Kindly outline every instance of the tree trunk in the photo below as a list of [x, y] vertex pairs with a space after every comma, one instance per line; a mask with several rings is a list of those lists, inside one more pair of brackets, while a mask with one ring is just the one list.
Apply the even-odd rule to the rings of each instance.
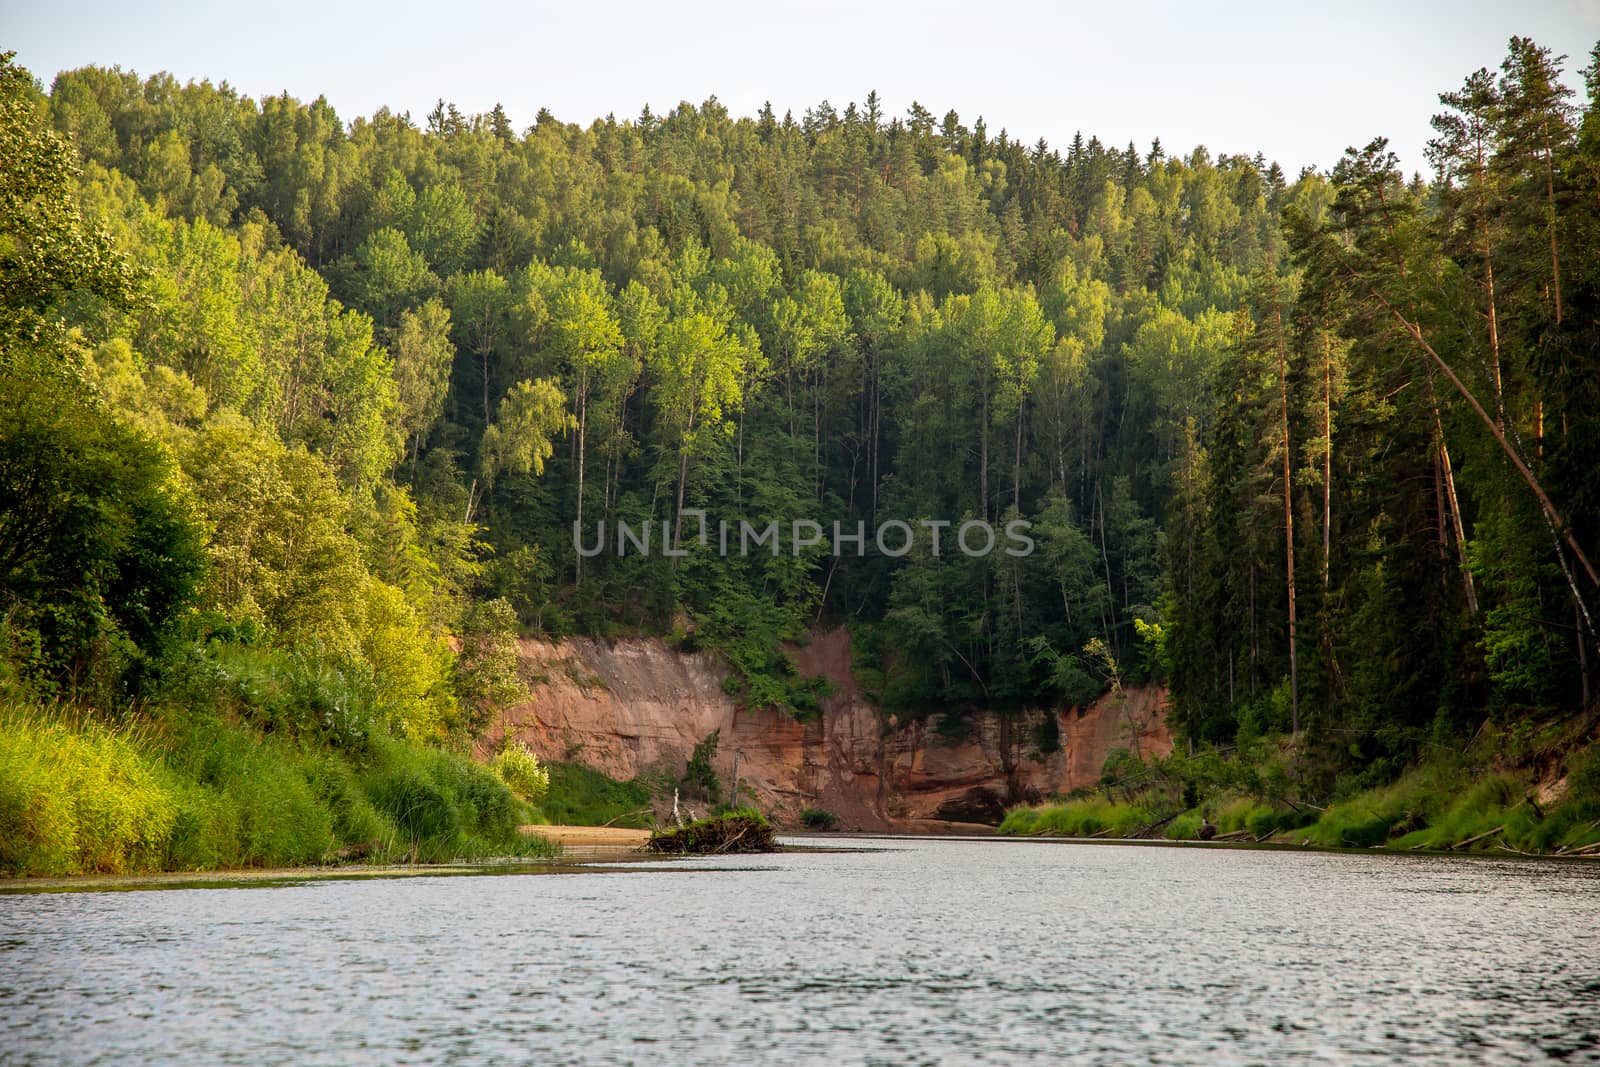
[[1553, 184], [1553, 149], [1551, 145], [1548, 114], [1542, 124], [1545, 151], [1544, 156], [1547, 180], [1547, 204], [1546, 208], [1547, 224], [1552, 262], [1552, 290], [1556, 325], [1561, 325], [1563, 318], [1563, 309], [1559, 257], [1556, 227], [1557, 215]]
[[1020, 484], [1021, 458], [1023, 439], [1023, 418], [1024, 406], [1021, 400], [1019, 399], [1015, 440], [1015, 453], [1013, 487], [1013, 505], [1019, 516], [1021, 514], [1020, 501]]
[[[583, 516], [586, 462], [586, 432], [587, 388], [580, 383], [579, 390], [579, 421], [578, 430], [576, 523], [579, 531], [583, 530]], [[581, 585], [584, 556], [579, 551], [576, 555], [575, 582]]]
[[1292, 478], [1288, 413], [1287, 365], [1281, 310], [1275, 307], [1274, 312], [1277, 328], [1277, 348], [1280, 383], [1280, 411], [1282, 447], [1283, 494], [1287, 572], [1286, 582], [1288, 611], [1288, 631], [1291, 677], [1291, 733], [1297, 735], [1299, 730], [1297, 627], [1292, 492]]
[[1369, 292], [1400, 324], [1450, 380], [1460, 395], [1468, 402], [1539, 502], [1547, 521], [1571, 549], [1592, 584], [1600, 587], [1600, 574], [1578, 544], [1575, 536], [1537, 479], [1503, 433], [1449, 365], [1424, 338], [1418, 325], [1409, 320], [1373, 287]]
[[[1503, 390], [1502, 370], [1495, 283], [1492, 258], [1492, 246], [1487, 209], [1481, 207], [1479, 214], [1481, 240], [1491, 357], [1491, 371], [1498, 422], [1504, 428], [1506, 420]], [[1477, 142], [1477, 178], [1480, 190], [1484, 190], [1487, 179], [1487, 170], [1484, 145], [1481, 136]]]
[[1576, 537], [1525, 462], [1453, 370], [1423, 337], [1419, 326], [1408, 320], [1374, 288], [1369, 290], [1376, 300], [1397, 319], [1418, 344], [1443, 371], [1495, 438], [1500, 447], [1538, 500], [1574, 605], [1583, 617], [1585, 627], [1592, 636], [1595, 632], [1588, 606], [1568, 565], [1562, 546], [1563, 539], [1582, 567], [1592, 586], [1600, 586], [1600, 576], [1578, 543]]
[[980, 456], [980, 517], [986, 521], [988, 517], [988, 472], [989, 450], [989, 400], [987, 383], [984, 383], [981, 407]]
[[1322, 582], [1325, 595], [1329, 588], [1331, 559], [1331, 459], [1333, 448], [1331, 433], [1331, 338], [1324, 333], [1325, 360], [1324, 365], [1324, 418], [1323, 505]]
[[680, 467], [676, 498], [676, 510], [674, 518], [673, 549], [676, 550], [681, 541], [681, 520], [685, 496], [688, 454], [688, 450], [685, 446], [680, 453]]
[[1467, 543], [1453, 473], [1453, 468], [1442, 426], [1441, 412], [1436, 390], [1433, 369], [1429, 366], [1427, 380], [1429, 401], [1433, 418], [1433, 436], [1436, 466], [1442, 483], [1442, 498], [1440, 506], [1440, 535], [1442, 548], [1452, 533], [1457, 546], [1458, 558], [1469, 616], [1476, 616], [1478, 609], [1474, 580], [1470, 568], [1467, 551]]
[[[1474, 579], [1470, 569], [1464, 527], [1455, 486], [1452, 464], [1446, 443], [1439, 428], [1439, 456], [1442, 469], [1447, 501], [1458, 551], [1469, 615], [1476, 616], [1478, 608]], [[1437, 429], [1438, 415], [1436, 407], [1435, 412]]]

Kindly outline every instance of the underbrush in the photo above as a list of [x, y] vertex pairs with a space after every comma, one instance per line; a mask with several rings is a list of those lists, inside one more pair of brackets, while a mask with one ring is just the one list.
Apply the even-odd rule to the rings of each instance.
[[529, 812], [492, 772], [457, 754], [370, 733], [351, 751], [260, 729], [216, 711], [131, 713], [111, 724], [77, 707], [45, 708], [14, 701], [0, 706], [0, 872], [33, 875], [286, 866], [357, 860], [426, 862], [546, 853], [551, 846], [517, 831]]
[[647, 828], [653, 824], [651, 801], [653, 791], [649, 783], [641, 780], [619, 781], [580, 764], [570, 763], [548, 763], [543, 765], [548, 777], [548, 786], [534, 813], [534, 821], [563, 825]]
[[1295, 836], [1295, 840], [1325, 847], [1386, 847], [1403, 850], [1495, 849], [1501, 847], [1528, 852], [1561, 852], [1600, 842], [1600, 761], [1592, 750], [1574, 760], [1565, 795], [1559, 803], [1541, 806], [1528, 781], [1514, 774], [1465, 770], [1445, 763], [1418, 768], [1388, 786], [1358, 794], [1329, 807], [1317, 822]]
[[800, 824], [808, 829], [819, 831], [827, 831], [835, 829], [839, 822], [838, 816], [833, 812], [825, 809], [813, 808], [806, 808], [800, 812]]
[[144, 755], [136, 730], [116, 729], [64, 715], [50, 715], [17, 706], [0, 707], [0, 870], [12, 873], [66, 874], [81, 871], [121, 872], [159, 867], [181, 811], [179, 790], [159, 762]]
[[[1300, 788], [1284, 743], [1268, 739], [1244, 751], [1227, 755], [1211, 752], [1144, 762], [1125, 758], [1107, 770], [1096, 793], [1009, 812], [999, 832], [1018, 835], [1127, 836], [1147, 830], [1170, 840], [1216, 839], [1277, 842], [1331, 848], [1388, 848], [1398, 850], [1504, 850], [1529, 853], [1571, 853], [1600, 844], [1600, 745], [1565, 753], [1566, 789], [1555, 799], [1542, 803], [1535, 793], [1535, 763], [1524, 750], [1507, 750], [1496, 737], [1488, 736], [1468, 753], [1437, 758], [1377, 787], [1360, 789], [1357, 778], [1346, 782], [1347, 795], [1309, 797]], [[1560, 750], [1543, 750], [1535, 755], [1550, 759]]]
[[1001, 834], [1022, 835], [1054, 835], [1080, 837], [1104, 836], [1113, 837], [1128, 837], [1140, 832], [1161, 818], [1144, 805], [1120, 803], [1096, 797], [1072, 800], [1035, 807], [1016, 808], [1009, 812], [999, 828]]

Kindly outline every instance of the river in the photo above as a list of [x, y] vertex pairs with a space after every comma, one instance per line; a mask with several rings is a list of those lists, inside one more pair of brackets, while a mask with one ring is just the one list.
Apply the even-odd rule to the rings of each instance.
[[0, 1062], [7, 1064], [444, 1063], [999, 1063], [1061, 1058], [1107, 1062], [1398, 1062], [1600, 1061], [1600, 864], [992, 840], [833, 839], [827, 848], [758, 857], [620, 863], [564, 873], [318, 881], [250, 887], [0, 895]]

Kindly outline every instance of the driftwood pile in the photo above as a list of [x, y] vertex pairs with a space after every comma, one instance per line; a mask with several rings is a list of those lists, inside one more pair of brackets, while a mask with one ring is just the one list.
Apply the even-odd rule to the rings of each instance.
[[755, 811], [741, 810], [692, 822], [684, 826], [654, 831], [645, 846], [646, 851], [683, 855], [702, 855], [775, 852], [779, 849], [774, 838], [774, 828], [764, 817]]

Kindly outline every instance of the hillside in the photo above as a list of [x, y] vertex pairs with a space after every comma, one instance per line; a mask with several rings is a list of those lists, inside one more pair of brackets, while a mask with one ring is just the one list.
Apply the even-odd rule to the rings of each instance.
[[[735, 117], [714, 98], [659, 114], [511, 127], [503, 111], [340, 116], [323, 100], [243, 96], [227, 84], [93, 67], [61, 73], [46, 90], [8, 58], [0, 66], [0, 727], [21, 762], [46, 722], [164, 739], [142, 757], [168, 768], [192, 719], [246, 740], [350, 760], [358, 778], [391, 742], [413, 760], [495, 755], [507, 715], [524, 717], [548, 757], [564, 697], [523, 668], [531, 649], [569, 647], [597, 674], [630, 649], [671, 647], [679, 666], [703, 662], [709, 712], [669, 729], [700, 740], [723, 719], [754, 752], [877, 717], [899, 741], [846, 730], [843, 754], [774, 757], [769, 797], [811, 792], [862, 821], [930, 816], [949, 796], [916, 797], [920, 762], [967, 752], [930, 779], [1026, 800], [1013, 729], [1069, 736], [1061, 710], [1165, 686], [1166, 731], [1186, 758], [1283, 761], [1274, 796], [1325, 807], [1490, 736], [1517, 760], [1562, 761], [1592, 740], [1600, 548], [1600, 51], [1583, 74], [1583, 105], [1560, 56], [1514, 37], [1500, 66], [1441, 89], [1430, 177], [1402, 175], [1383, 138], [1293, 176], [1260, 155], [1195, 146], [1018, 143], [996, 124], [922, 106], [888, 116], [878, 99]], [[29, 762], [32, 785], [5, 795], [15, 821], [45, 792], [82, 795]], [[1028, 770], [1031, 789], [1060, 791], [1106, 768]], [[335, 772], [303, 771], [304, 787], [339, 820]], [[472, 800], [436, 772], [431, 786], [466, 827]], [[503, 829], [520, 803], [490, 778]], [[906, 740], [933, 723], [954, 749]], [[871, 766], [879, 792], [837, 784]], [[848, 655], [816, 658], [846, 629]]]

